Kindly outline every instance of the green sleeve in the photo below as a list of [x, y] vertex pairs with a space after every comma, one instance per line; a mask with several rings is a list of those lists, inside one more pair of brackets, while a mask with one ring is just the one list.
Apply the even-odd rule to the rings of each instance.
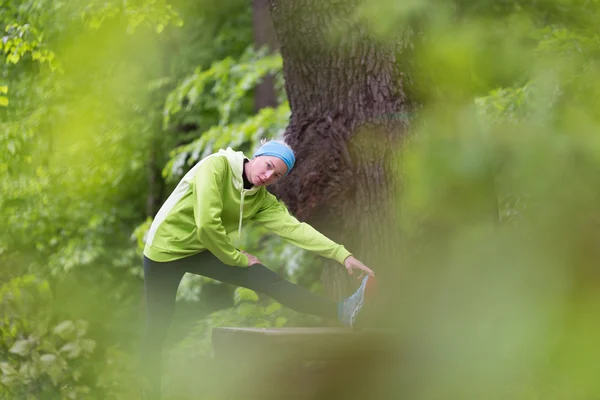
[[225, 264], [235, 266], [248, 266], [248, 258], [234, 247], [222, 223], [221, 214], [223, 203], [221, 190], [226, 169], [228, 168], [227, 161], [224, 157], [213, 156], [205, 160], [196, 173], [193, 180], [194, 216], [199, 239], [205, 247], [221, 261]]
[[304, 249], [337, 261], [342, 264], [347, 257], [351, 255], [345, 247], [336, 243], [328, 238], [306, 223], [302, 223], [290, 214], [286, 207], [275, 198], [272, 194], [268, 193], [264, 206], [254, 215], [253, 220], [263, 225], [287, 241]]

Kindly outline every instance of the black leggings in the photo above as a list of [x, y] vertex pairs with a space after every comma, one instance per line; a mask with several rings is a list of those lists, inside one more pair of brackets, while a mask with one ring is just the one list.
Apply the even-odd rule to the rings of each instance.
[[204, 252], [185, 258], [167, 262], [156, 262], [144, 257], [144, 273], [146, 308], [146, 330], [143, 342], [141, 364], [150, 387], [146, 399], [158, 399], [160, 391], [160, 361], [162, 348], [174, 311], [178, 286], [185, 273], [193, 273], [226, 283], [247, 288], [266, 295], [294, 310], [331, 319], [337, 319], [337, 303], [315, 295], [304, 288], [285, 280], [262, 264], [258, 264], [248, 267], [237, 267], [225, 265], [209, 251]]

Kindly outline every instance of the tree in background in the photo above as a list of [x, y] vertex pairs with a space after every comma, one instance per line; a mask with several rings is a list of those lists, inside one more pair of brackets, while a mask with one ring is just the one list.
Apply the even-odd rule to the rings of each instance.
[[[253, 23], [254, 41], [257, 49], [267, 48], [270, 53], [278, 52], [278, 45], [269, 11], [269, 0], [253, 0]], [[265, 107], [277, 107], [277, 95], [275, 85], [274, 76], [268, 75], [257, 86], [255, 90], [255, 107], [257, 111]]]
[[[290, 176], [275, 189], [277, 193], [297, 217], [308, 222], [337, 242], [341, 243], [373, 269], [382, 273], [399, 255], [397, 230], [391, 229], [397, 222], [397, 216], [391, 204], [398, 182], [393, 165], [397, 161], [396, 152], [407, 130], [409, 114], [412, 110], [411, 101], [406, 92], [407, 76], [396, 60], [410, 45], [408, 28], [404, 34], [406, 39], [382, 40], [373, 33], [373, 27], [356, 12], [362, 2], [313, 1], [309, 0], [291, 2], [272, 0], [271, 11], [284, 62], [285, 89], [290, 103], [291, 117], [284, 135], [296, 152], [298, 164]], [[346, 272], [331, 263], [324, 276], [331, 296], [338, 298], [345, 292]]]

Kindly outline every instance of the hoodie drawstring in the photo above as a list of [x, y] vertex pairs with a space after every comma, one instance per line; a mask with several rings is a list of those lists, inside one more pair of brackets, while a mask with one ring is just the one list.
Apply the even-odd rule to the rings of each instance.
[[243, 213], [243, 209], [245, 193], [246, 192], [243, 188], [241, 191], [240, 210], [239, 220], [238, 233], [238, 240], [241, 239], [242, 223]]

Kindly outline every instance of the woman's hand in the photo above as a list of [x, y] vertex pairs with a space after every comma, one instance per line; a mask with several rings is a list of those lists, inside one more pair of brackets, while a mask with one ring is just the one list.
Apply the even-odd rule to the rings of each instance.
[[248, 266], [251, 266], [257, 264], [262, 264], [262, 263], [257, 257], [246, 252], [242, 250], [240, 250], [241, 253], [247, 256], [248, 260]]
[[344, 261], [344, 265], [347, 270], [349, 275], [354, 275], [354, 270], [358, 270], [360, 273], [357, 279], [361, 279], [365, 274], [369, 274], [371, 276], [375, 276], [374, 272], [363, 264], [361, 261], [352, 256], [348, 256]]

